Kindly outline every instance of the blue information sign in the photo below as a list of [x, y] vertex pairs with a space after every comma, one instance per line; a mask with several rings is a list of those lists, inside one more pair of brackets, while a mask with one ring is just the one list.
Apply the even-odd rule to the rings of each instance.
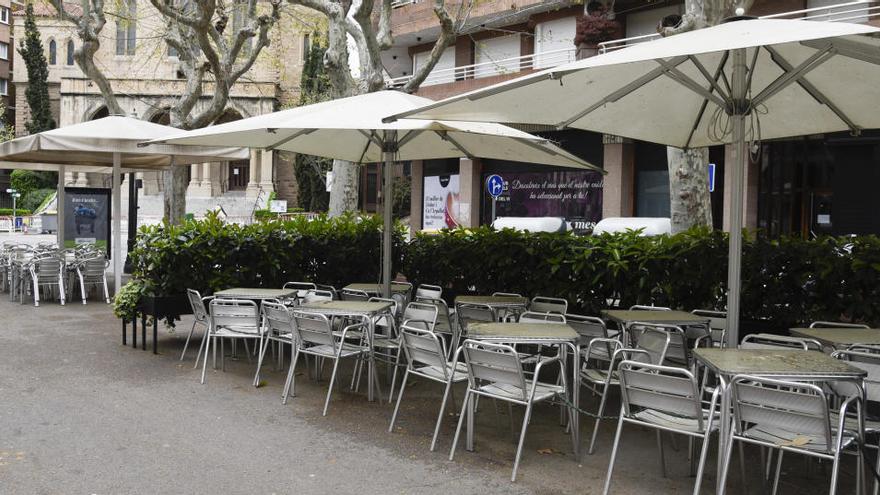
[[714, 193], [715, 189], [715, 181], [716, 165], [713, 163], [708, 163], [709, 183], [709, 191]]
[[488, 177], [486, 183], [487, 191], [492, 197], [496, 199], [503, 193], [504, 187], [504, 182], [502, 178], [497, 174], [493, 174]]

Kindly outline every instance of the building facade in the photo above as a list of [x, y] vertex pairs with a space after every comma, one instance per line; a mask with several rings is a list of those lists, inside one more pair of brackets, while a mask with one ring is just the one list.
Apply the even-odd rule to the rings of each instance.
[[[112, 4], [119, 12], [108, 13], [96, 62], [109, 80], [119, 103], [126, 113], [156, 123], [169, 124], [169, 110], [183, 90], [186, 82], [175, 52], [163, 39], [163, 19], [147, 0], [133, 0]], [[274, 193], [281, 199], [295, 200], [296, 187], [290, 158], [273, 152], [252, 152], [250, 160], [190, 165], [186, 210], [198, 216], [221, 205], [230, 217], [247, 217]], [[227, 108], [217, 122], [225, 122], [276, 111], [297, 101], [306, 30], [292, 11], [287, 10], [273, 28], [270, 46], [264, 49], [249, 72], [232, 87]], [[35, 7], [49, 69], [50, 96], [53, 113], [60, 127], [107, 116], [109, 112], [97, 87], [79, 68], [74, 61], [74, 52], [80, 43], [73, 24], [59, 20], [53, 8], [40, 1]], [[139, 173], [141, 217], [162, 216], [163, 179], [160, 172]], [[12, 73], [12, 84], [16, 89], [16, 132], [20, 135], [26, 133], [24, 124], [30, 116], [24, 94], [28, 81], [23, 63], [17, 62]], [[72, 186], [105, 187], [110, 179], [106, 175], [76, 172], [66, 174], [65, 183]], [[205, 96], [196, 106], [194, 114], [207, 106], [212, 90], [208, 81], [204, 90]], [[24, 17], [23, 11], [14, 13], [14, 31], [23, 33]], [[124, 182], [124, 195], [129, 190]]]
[[[412, 181], [411, 224], [413, 230], [447, 227], [450, 215], [461, 225], [470, 226], [491, 222], [493, 211], [499, 216], [564, 216], [574, 227], [587, 229], [600, 218], [623, 216], [669, 217], [669, 177], [665, 146], [572, 129], [563, 132], [527, 125], [524, 130], [541, 134], [608, 172], [604, 177], [532, 165], [472, 159], [411, 162]], [[670, 23], [683, 13], [683, 1], [607, 0], [600, 2], [533, 1], [505, 2], [491, 0], [474, 3], [463, 32], [449, 48], [416, 94], [435, 99], [456, 95], [536, 71], [655, 38], [662, 22]], [[880, 233], [876, 195], [843, 193], [871, 186], [880, 164], [880, 142], [872, 132], [859, 136], [821, 135], [762, 143], [746, 173], [747, 195], [744, 206], [745, 226], [775, 235], [859, 234]], [[402, 85], [424, 61], [438, 34], [430, 1], [397, 1], [392, 20], [396, 46], [383, 55], [393, 84]], [[783, 17], [880, 24], [872, 1], [857, 5], [843, 0], [756, 0], [747, 15], [759, 16], [784, 13]], [[724, 161], [732, 153], [728, 146], [710, 148], [710, 160], [714, 169], [712, 204], [716, 228], [727, 228], [728, 183]], [[607, 9], [616, 24], [600, 43], [575, 45], [579, 18], [592, 9]], [[485, 180], [494, 173], [502, 176], [509, 190], [494, 202], [485, 191]], [[451, 214], [442, 210], [458, 206]], [[447, 4], [454, 11], [456, 3]]]
[[[0, 0], [0, 99], [4, 109], [3, 122], [9, 125], [14, 125], [15, 119], [15, 105], [14, 86], [12, 82], [12, 71], [14, 55], [16, 48], [12, 34], [13, 7], [17, 8], [21, 6], [16, 2], [14, 6], [12, 0]], [[0, 170], [0, 207], [5, 207], [7, 202], [12, 202], [10, 198], [4, 192], [10, 185], [9, 171]]]

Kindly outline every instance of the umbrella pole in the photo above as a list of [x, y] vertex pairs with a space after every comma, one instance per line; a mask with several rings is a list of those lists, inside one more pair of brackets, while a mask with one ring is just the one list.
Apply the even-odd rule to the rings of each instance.
[[729, 258], [726, 344], [733, 349], [739, 344], [739, 330], [741, 277], [744, 175], [748, 162], [748, 156], [745, 139], [746, 112], [748, 111], [747, 92], [747, 80], [746, 49], [737, 49], [732, 51], [732, 67], [731, 90], [734, 107], [731, 117], [733, 132], [733, 162], [729, 166], [733, 166], [730, 209]]
[[114, 271], [114, 294], [118, 293], [121, 287], [122, 275], [122, 267], [121, 258], [122, 254], [121, 243], [121, 199], [120, 195], [121, 185], [121, 153], [115, 152], [113, 156], [112, 187], [112, 256]]
[[65, 185], [66, 166], [60, 164], [58, 174], [56, 200], [56, 241], [60, 249], [64, 249], [65, 245], [64, 232], [64, 225], [65, 213], [64, 209], [65, 193], [64, 189]]
[[383, 192], [383, 232], [382, 255], [382, 289], [383, 297], [391, 298], [392, 258], [392, 187], [392, 170], [395, 154], [397, 150], [397, 133], [393, 130], [385, 130], [384, 135], [384, 144], [383, 148], [384, 158], [383, 173], [384, 177]]

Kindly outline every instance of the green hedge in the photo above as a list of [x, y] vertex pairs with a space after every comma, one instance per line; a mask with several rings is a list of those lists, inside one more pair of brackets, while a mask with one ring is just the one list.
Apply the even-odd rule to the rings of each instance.
[[[482, 227], [416, 235], [410, 244], [403, 245], [399, 228], [395, 238], [396, 268], [415, 284], [428, 283], [444, 285], [449, 294], [506, 292], [562, 297], [571, 302], [572, 311], [595, 315], [613, 300], [625, 308], [633, 304], [653, 304], [685, 309], [724, 308], [727, 272], [727, 235], [718, 231], [697, 229], [673, 236], [641, 237], [634, 233], [580, 237], [568, 234], [528, 233]], [[142, 294], [163, 295], [181, 294], [189, 287], [208, 293], [233, 286], [279, 287], [286, 281], [308, 280], [340, 287], [352, 282], [379, 280], [380, 220], [374, 217], [281, 221], [267, 221], [245, 226], [223, 223], [213, 215], [203, 221], [189, 221], [180, 226], [154, 226], [141, 228], [132, 256], [136, 277], [143, 282]], [[769, 320], [780, 326], [815, 320], [852, 320], [880, 324], [880, 238], [868, 236], [856, 238], [822, 238], [818, 240], [749, 238], [744, 239], [742, 307], [744, 319]]]
[[[32, 213], [30, 210], [19, 208], [15, 208], [15, 216], [26, 216]], [[13, 212], [12, 208], [0, 208], [0, 216], [12, 216]]]

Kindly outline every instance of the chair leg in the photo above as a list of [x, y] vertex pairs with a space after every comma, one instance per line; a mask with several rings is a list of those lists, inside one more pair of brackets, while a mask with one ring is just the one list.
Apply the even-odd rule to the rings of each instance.
[[511, 478], [511, 482], [515, 482], [524, 442], [533, 406], [532, 402], [529, 402], [526, 408], [519, 441]]
[[87, 304], [87, 300], [85, 286], [84, 279], [81, 273], [78, 273], [78, 277], [80, 282], [80, 289], [83, 305]]
[[450, 450], [449, 459], [451, 462], [453, 460], [457, 444], [464, 421], [466, 414], [466, 410], [470, 401], [473, 400], [470, 388], [467, 389], [463, 403], [458, 423], [451, 448]]
[[399, 347], [397, 350], [392, 377], [391, 387], [389, 393], [389, 404], [394, 396], [394, 392], [396, 385], [396, 378], [397, 378], [400, 361], [401, 350]]
[[776, 465], [773, 484], [771, 494], [776, 495], [778, 489], [778, 485], [781, 471], [783, 457], [784, 451], [780, 449], [778, 452], [778, 457]]
[[595, 423], [588, 451], [588, 454], [591, 455], [594, 453], [594, 446], [596, 441], [601, 420], [602, 415], [603, 416], [606, 404], [609, 391], [609, 384], [606, 383], [602, 395], [599, 408], [597, 417]]
[[703, 438], [699, 460], [697, 466], [695, 485], [693, 495], [699, 495], [706, 461], [709, 449], [711, 432], [707, 432]]
[[[107, 304], [110, 304], [110, 300], [107, 281], [106, 276], [104, 273], [103, 278], [103, 287], [105, 300]], [[114, 289], [118, 292], [120, 288], [119, 288]]]
[[[211, 346], [211, 342], [212, 336], [208, 333], [206, 333], [205, 340], [205, 349], [201, 381], [200, 383], [204, 384], [205, 380], [207, 364]], [[214, 351], [216, 356], [216, 343], [215, 341]], [[216, 339], [216, 337], [213, 338]]]
[[[448, 400], [451, 394], [452, 384], [453, 386], [452, 375], [446, 384], [443, 397], [434, 431], [430, 448], [432, 452], [435, 450], [436, 442], [445, 412], [447, 400]], [[404, 381], [401, 385], [401, 389], [406, 384], [406, 376], [404, 376]], [[454, 403], [453, 408], [454, 410]]]
[[63, 275], [59, 274], [59, 282], [58, 286], [60, 303], [62, 306], [65, 305], [65, 301], [66, 299], [65, 295], [64, 284]]
[[[295, 348], [292, 360], [286, 381], [284, 386], [282, 398], [282, 404], [286, 405], [289, 396], [295, 394], [295, 369], [300, 352], [299, 353], [299, 348]], [[308, 363], [306, 363], [306, 367], [308, 370]]]
[[394, 424], [397, 416], [406, 385], [406, 382], [409, 375], [409, 368], [408, 368], [403, 378], [403, 382], [400, 387], [400, 389], [397, 398], [396, 403], [388, 430], [389, 433], [393, 431]]
[[34, 306], [37, 307], [39, 306], [39, 290], [40, 286], [36, 277], [34, 277], [33, 280], [33, 294]]
[[[183, 360], [191, 338], [194, 332], [195, 327], [198, 322], [194, 321], [190, 331], [185, 342], [185, 345], [183, 349], [179, 360], [181, 361]], [[198, 357], [197, 360], [198, 362]]]
[[261, 367], [263, 363], [264, 357], [271, 340], [267, 338], [264, 338], [262, 344], [258, 347], [260, 348], [258, 360], [257, 367], [254, 379], [254, 386], [257, 387], [259, 386], [260, 376]]
[[748, 479], [746, 475], [744, 445], [741, 441], [738, 447], [739, 453], [740, 475], [742, 481], [741, 490], [743, 495], [747, 495], [747, 481]]
[[[724, 493], [728, 472], [729, 474], [729, 464], [734, 442], [733, 438], [719, 438], [719, 442], [728, 442], [724, 449], [723, 459], [721, 466], [721, 472], [719, 476], [718, 484], [721, 491], [718, 493]], [[733, 431], [734, 425], [732, 421], [728, 431]]]
[[205, 349], [206, 345], [206, 341], [208, 340], [210, 333], [210, 324], [205, 328], [205, 332], [203, 334], [198, 353], [193, 368], [196, 369], [200, 360], [201, 356], [203, 352], [208, 353]]
[[334, 359], [334, 363], [327, 395], [322, 415], [326, 416], [333, 390], [333, 386], [335, 381], [336, 376], [340, 359], [337, 355], [338, 358]]
[[606, 474], [605, 484], [603, 491], [603, 495], [607, 495], [609, 493], [613, 470], [620, 439], [622, 430], [624, 413], [623, 408], [621, 408], [620, 417], [618, 421], [617, 431], [616, 431], [611, 453], [608, 470]]

